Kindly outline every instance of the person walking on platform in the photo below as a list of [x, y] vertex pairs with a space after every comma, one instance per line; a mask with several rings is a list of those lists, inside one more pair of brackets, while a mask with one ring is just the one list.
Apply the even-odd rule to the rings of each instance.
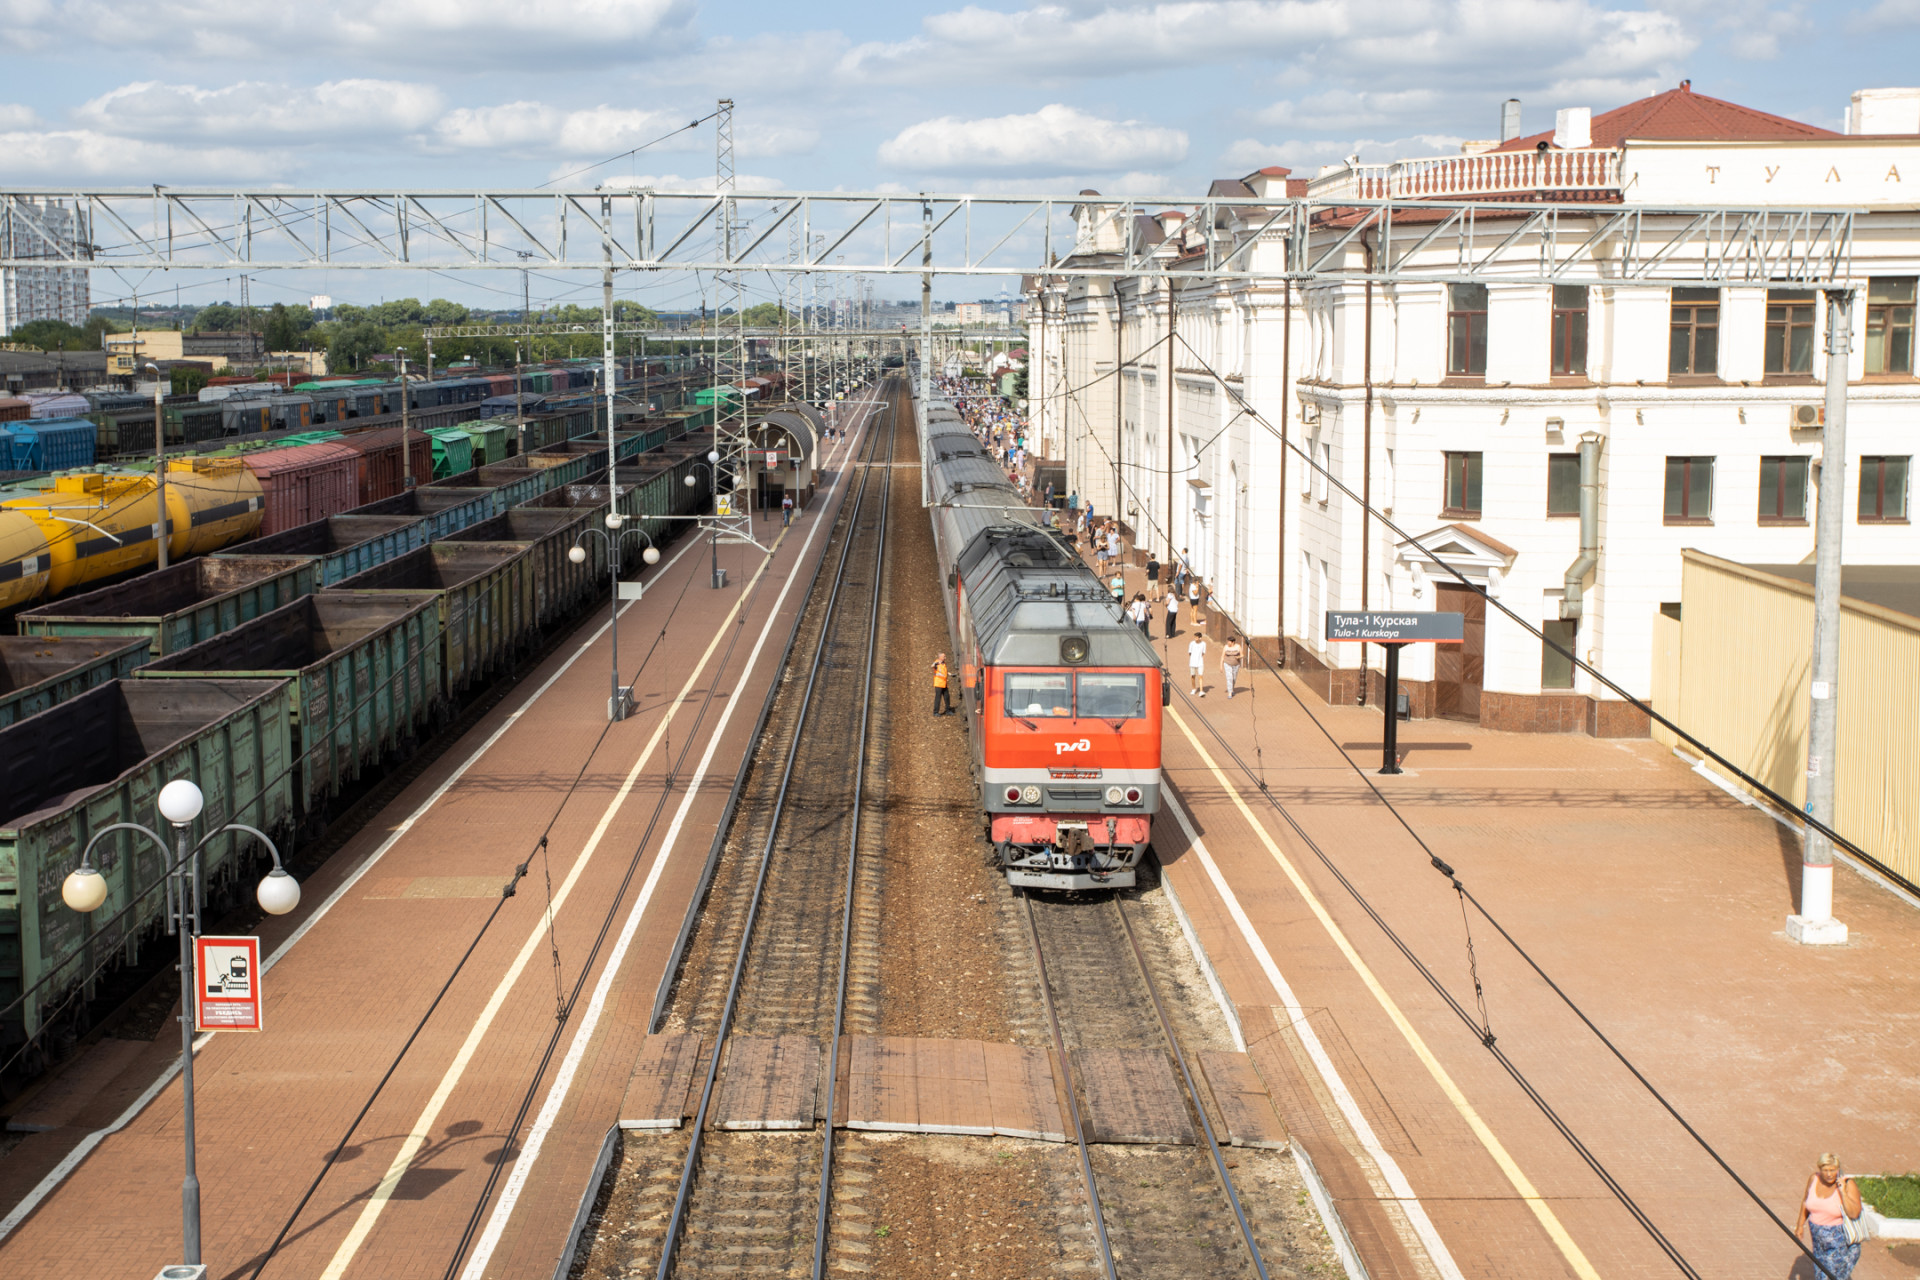
[[783, 495], [782, 504], [783, 527], [789, 527], [794, 509], [794, 503], [791, 494]]
[[1108, 559], [1113, 560], [1118, 560], [1122, 553], [1122, 542], [1117, 523], [1113, 522], [1108, 525], [1107, 535]]
[[1124, 589], [1125, 585], [1123, 574], [1117, 567], [1109, 582], [1109, 589], [1115, 604], [1123, 604], [1125, 598]]
[[1223, 648], [1221, 657], [1223, 677], [1227, 700], [1232, 700], [1235, 695], [1236, 685], [1244, 655], [1244, 650], [1239, 637], [1231, 636]]
[[934, 692], [933, 716], [938, 717], [952, 712], [949, 689], [949, 680], [950, 672], [946, 654], [942, 651], [932, 665], [932, 679]]
[[1145, 566], [1145, 577], [1148, 591], [1157, 599], [1161, 569], [1160, 561], [1149, 551], [1147, 562]]
[[1207, 651], [1207, 642], [1204, 634], [1197, 631], [1187, 647], [1191, 690], [1197, 697], [1204, 698], [1206, 693], [1203, 683], [1204, 669]]
[[1859, 1188], [1852, 1179], [1842, 1175], [1837, 1155], [1825, 1152], [1819, 1158], [1816, 1170], [1807, 1180], [1795, 1229], [1796, 1239], [1806, 1239], [1810, 1233], [1810, 1247], [1816, 1261], [1835, 1280], [1849, 1280], [1859, 1260], [1862, 1245], [1848, 1240], [1848, 1227], [1856, 1225], [1863, 1211]]
[[1176, 635], [1179, 615], [1180, 599], [1177, 593], [1170, 590], [1165, 597], [1165, 638], [1170, 640]]
[[1145, 593], [1137, 593], [1127, 609], [1128, 617], [1136, 623], [1143, 637], [1149, 638], [1150, 614], [1150, 606]]

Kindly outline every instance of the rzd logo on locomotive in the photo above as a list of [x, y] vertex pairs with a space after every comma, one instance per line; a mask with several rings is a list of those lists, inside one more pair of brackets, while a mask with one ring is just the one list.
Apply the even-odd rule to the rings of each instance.
[[1083, 738], [1075, 742], [1056, 742], [1055, 747], [1057, 756], [1065, 753], [1091, 751], [1090, 739]]

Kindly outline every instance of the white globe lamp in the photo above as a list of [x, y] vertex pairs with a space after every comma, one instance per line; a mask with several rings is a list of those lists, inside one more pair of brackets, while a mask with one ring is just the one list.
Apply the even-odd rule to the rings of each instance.
[[177, 826], [185, 826], [194, 821], [202, 812], [204, 800], [201, 790], [191, 781], [184, 779], [176, 779], [165, 785], [159, 794], [157, 806], [162, 816], [169, 822]]
[[577, 565], [585, 562], [587, 558], [587, 551], [583, 546], [575, 545], [568, 550], [568, 557], [570, 562]]
[[694, 487], [697, 483], [697, 476], [690, 474], [684, 478], [684, 484], [688, 487]]
[[62, 885], [62, 899], [69, 908], [80, 913], [90, 913], [102, 905], [108, 893], [108, 885], [99, 871], [90, 865], [83, 865], [68, 876]]
[[619, 529], [624, 522], [625, 518], [623, 513], [616, 511], [611, 511], [603, 518], [608, 529]]
[[258, 902], [263, 911], [271, 915], [285, 915], [298, 906], [301, 894], [298, 882], [281, 867], [276, 866], [261, 881], [256, 894]]
[[717, 451], [710, 450], [707, 456], [708, 463], [717, 463], [720, 456]]
[[642, 557], [645, 564], [652, 565], [657, 564], [660, 559], [660, 553], [658, 549], [652, 546], [648, 546], [643, 550]]

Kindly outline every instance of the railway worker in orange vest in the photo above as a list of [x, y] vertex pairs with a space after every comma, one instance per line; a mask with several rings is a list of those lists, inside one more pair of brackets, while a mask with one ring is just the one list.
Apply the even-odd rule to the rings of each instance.
[[942, 651], [932, 665], [932, 676], [934, 691], [934, 704], [933, 713], [936, 717], [952, 713], [949, 689], [949, 677], [950, 673], [946, 654]]

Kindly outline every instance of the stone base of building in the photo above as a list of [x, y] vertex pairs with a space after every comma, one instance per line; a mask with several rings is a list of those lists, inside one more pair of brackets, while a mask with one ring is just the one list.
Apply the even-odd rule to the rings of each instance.
[[[1630, 704], [1572, 693], [1517, 694], [1482, 690], [1477, 719], [1462, 716], [1486, 728], [1512, 732], [1583, 734], [1599, 738], [1649, 738], [1651, 719]], [[1316, 655], [1290, 637], [1285, 642], [1285, 665], [1329, 705], [1358, 704], [1363, 675], [1367, 682], [1366, 703], [1381, 706], [1387, 698], [1383, 671], [1327, 667]], [[1411, 719], [1436, 718], [1437, 692], [1435, 682], [1401, 679], [1399, 692], [1407, 698]], [[1271, 638], [1261, 644], [1273, 645]]]

